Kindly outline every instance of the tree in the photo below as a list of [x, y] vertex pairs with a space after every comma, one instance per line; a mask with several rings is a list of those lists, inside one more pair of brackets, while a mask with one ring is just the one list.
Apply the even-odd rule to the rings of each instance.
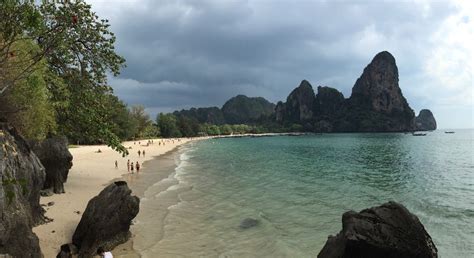
[[221, 134], [225, 135], [229, 135], [233, 133], [231, 126], [227, 124], [220, 126], [220, 130]]
[[180, 131], [182, 136], [187, 137], [192, 137], [196, 136], [199, 130], [199, 126], [198, 122], [195, 118], [191, 118], [184, 116], [179, 116], [177, 119], [177, 124], [178, 128]]
[[208, 132], [207, 130], [208, 135], [220, 135], [221, 133], [219, 127], [216, 125], [211, 125], [207, 128]]
[[182, 136], [180, 131], [179, 130], [177, 125], [177, 121], [176, 117], [172, 114], [166, 114], [160, 113], [157, 117], [157, 124], [161, 134], [161, 136], [166, 138], [173, 137], [180, 137]]
[[[48, 70], [44, 61], [36, 64], [35, 71], [24, 78], [17, 80], [16, 87], [10, 89], [9, 94], [0, 95], [0, 116], [7, 119], [22, 135], [30, 139], [35, 139], [40, 140], [46, 137], [47, 134], [56, 131], [56, 121], [53, 102], [50, 101], [50, 94], [48, 90], [46, 81], [50, 75]], [[27, 55], [30, 50], [38, 47], [32, 41], [23, 41], [15, 44], [16, 53], [21, 52]], [[16, 71], [11, 70], [9, 76], [15, 76]]]
[[[0, 64], [0, 97], [12, 93], [14, 88], [38, 69], [38, 63], [45, 61], [48, 68], [52, 74], [47, 81], [48, 89], [54, 102], [60, 128], [60, 132], [70, 137], [87, 141], [104, 142], [119, 152], [126, 153], [127, 151], [121, 144], [119, 137], [113, 132], [113, 123], [107, 120], [110, 116], [107, 104], [108, 98], [112, 93], [112, 89], [107, 85], [107, 74], [118, 75], [120, 68], [124, 66], [124, 59], [115, 53], [115, 35], [109, 31], [109, 25], [107, 20], [99, 18], [84, 1], [65, 1], [61, 3], [54, 1], [43, 1], [41, 5], [36, 5], [34, 1], [26, 1], [4, 0], [0, 6]], [[17, 46], [27, 41], [36, 43], [38, 48], [32, 48], [27, 52], [18, 51]]]
[[144, 106], [140, 105], [136, 105], [131, 107], [130, 112], [130, 118], [133, 120], [136, 127], [134, 137], [137, 138], [142, 138], [144, 135], [144, 130], [153, 123], [150, 120], [149, 116], [145, 111], [145, 110]]

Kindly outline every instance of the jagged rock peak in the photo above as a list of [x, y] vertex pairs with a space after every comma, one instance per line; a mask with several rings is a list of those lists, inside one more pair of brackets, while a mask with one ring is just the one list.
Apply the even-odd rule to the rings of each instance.
[[297, 87], [300, 88], [311, 88], [309, 89], [313, 90], [312, 85], [306, 80], [302, 80], [299, 86]]
[[371, 63], [378, 62], [385, 62], [390, 63], [395, 65], [396, 63], [394, 56], [389, 52], [387, 51], [383, 51], [377, 54], [376, 54]]
[[313, 118], [313, 107], [315, 99], [315, 95], [312, 87], [310, 83], [306, 80], [302, 80], [299, 86], [293, 90], [290, 94], [287, 99], [286, 106], [286, 114], [290, 121], [295, 122], [309, 120]]
[[362, 74], [357, 80], [352, 90], [351, 101], [355, 104], [377, 112], [390, 113], [394, 111], [401, 112], [412, 112], [412, 111], [403, 95], [399, 86], [399, 79], [398, 70], [395, 59], [389, 52], [384, 51], [377, 54], [373, 59], [370, 64], [366, 66]]

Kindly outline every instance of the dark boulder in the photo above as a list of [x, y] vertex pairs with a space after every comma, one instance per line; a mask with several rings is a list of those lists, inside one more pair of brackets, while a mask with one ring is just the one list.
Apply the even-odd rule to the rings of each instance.
[[325, 245], [318, 255], [319, 258], [354, 257], [384, 257], [389, 258], [408, 257], [426, 258], [437, 257], [437, 250], [431, 238], [417, 217], [400, 204], [393, 202], [389, 202], [379, 206], [363, 210], [359, 213], [352, 211], [344, 213], [342, 217], [342, 230], [335, 236], [330, 236]]
[[39, 142], [37, 141], [30, 141], [30, 145], [35, 153], [38, 157], [45, 168], [46, 176], [45, 182], [42, 190], [50, 189], [57, 194], [64, 193], [64, 183], [66, 182], [69, 170], [72, 166], [72, 156], [68, 149], [68, 143], [66, 137], [52, 137]]
[[427, 131], [436, 130], [437, 126], [436, 120], [435, 119], [431, 111], [427, 109], [422, 109], [419, 114], [415, 119], [416, 130], [421, 131]]
[[139, 213], [139, 198], [130, 194], [132, 192], [124, 181], [119, 181], [109, 185], [96, 196], [90, 200], [76, 229], [73, 236], [72, 242], [78, 249], [79, 257], [89, 257], [96, 253], [97, 249], [100, 247], [110, 250], [116, 246], [127, 241], [131, 235], [129, 230], [133, 219]]
[[27, 143], [13, 128], [9, 128], [6, 124], [0, 122], [0, 177], [2, 181], [0, 187], [0, 254], [8, 254], [14, 257], [42, 257], [38, 238], [32, 231], [32, 227], [44, 221], [44, 211], [39, 202], [40, 196], [40, 191], [43, 185], [45, 176], [44, 169], [36, 155], [32, 151]]

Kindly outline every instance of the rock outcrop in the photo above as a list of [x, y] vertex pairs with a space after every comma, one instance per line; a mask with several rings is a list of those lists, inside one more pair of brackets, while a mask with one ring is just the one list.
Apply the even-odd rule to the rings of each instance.
[[107, 250], [111, 250], [116, 246], [127, 241], [131, 235], [129, 230], [133, 219], [139, 213], [139, 198], [130, 194], [132, 192], [124, 181], [118, 181], [109, 185], [96, 196], [90, 200], [84, 213], [74, 233], [72, 242], [78, 249], [79, 257], [89, 257], [96, 253], [97, 250], [100, 246]]
[[427, 109], [422, 109], [419, 114], [415, 119], [415, 124], [416, 130], [421, 131], [427, 131], [436, 130], [437, 126], [436, 120], [435, 119], [431, 111]]
[[342, 230], [335, 236], [330, 236], [325, 245], [318, 255], [318, 258], [361, 257], [383, 257], [390, 258], [407, 257], [428, 258], [437, 257], [437, 250], [431, 238], [417, 217], [400, 204], [393, 202], [389, 202], [379, 206], [363, 210], [359, 213], [352, 211], [344, 213], [342, 217]]
[[275, 111], [275, 120], [284, 125], [299, 124], [303, 126], [304, 130], [312, 130], [318, 132], [382, 132], [411, 131], [414, 127], [414, 113], [408, 104], [402, 93], [398, 83], [398, 70], [394, 57], [388, 52], [384, 51], [376, 55], [357, 80], [353, 88], [350, 98], [345, 99], [342, 93], [333, 88], [319, 86], [316, 96], [310, 84], [305, 80], [289, 95], [286, 103], [278, 102]]
[[9, 128], [6, 124], [0, 123], [0, 177], [2, 181], [0, 188], [0, 254], [6, 254], [16, 257], [42, 257], [38, 238], [32, 231], [32, 227], [37, 224], [43, 222], [43, 215], [44, 211], [40, 205], [39, 201], [40, 197], [40, 191], [43, 185], [45, 176], [44, 169], [36, 155], [31, 150], [27, 143], [13, 128]]
[[307, 121], [313, 119], [313, 112], [315, 99], [315, 95], [313, 89], [311, 85], [307, 80], [303, 80], [298, 87], [291, 92], [287, 99], [286, 103], [278, 103], [276, 110], [276, 117], [281, 119], [283, 121], [291, 123], [299, 123]]
[[353, 126], [354, 131], [361, 131], [365, 132], [369, 131], [409, 131], [413, 129], [414, 125], [414, 113], [405, 99], [399, 86], [398, 69], [396, 65], [395, 59], [388, 51], [384, 51], [377, 54], [370, 63], [364, 70], [362, 74], [357, 80], [352, 90], [352, 94], [348, 100], [348, 106], [346, 111], [348, 115], [347, 119]]
[[[315, 116], [324, 119], [331, 119], [337, 116], [343, 107], [345, 99], [342, 93], [335, 89], [327, 86], [323, 87], [318, 85], [318, 90], [316, 95], [315, 100], [314, 110]], [[320, 118], [316, 120], [321, 120]]]
[[248, 97], [244, 95], [239, 95], [230, 99], [223, 105], [222, 110], [226, 123], [231, 124], [242, 124], [255, 122], [259, 119], [263, 117], [268, 117], [273, 114], [275, 108], [274, 104], [261, 97]]
[[53, 138], [48, 138], [40, 142], [36, 141], [30, 141], [30, 145], [35, 153], [37, 155], [45, 169], [46, 174], [46, 178], [44, 183], [43, 190], [50, 189], [57, 194], [64, 193], [64, 183], [66, 182], [69, 170], [72, 166], [72, 156], [68, 149], [68, 145], [67, 138], [63, 137], [51, 137]]
[[[250, 99], [242, 95], [233, 98], [225, 104], [222, 111], [217, 108], [213, 108], [215, 114], [222, 112], [222, 118], [215, 122], [207, 116], [200, 115], [199, 109], [183, 110], [173, 114], [194, 118], [201, 123], [221, 124], [226, 123], [243, 123], [260, 126], [268, 130], [277, 132], [286, 131], [325, 132], [403, 132], [416, 130], [415, 115], [402, 93], [399, 83], [399, 74], [395, 59], [389, 52], [384, 51], [377, 54], [365, 68], [362, 74], [356, 81], [350, 97], [346, 99], [341, 92], [333, 88], [319, 86], [316, 96], [310, 83], [304, 80], [290, 93], [285, 102], [279, 101], [275, 107], [273, 113], [265, 119], [255, 119], [260, 114], [271, 114], [262, 110], [262, 104], [255, 105]], [[421, 125], [422, 130], [433, 128], [432, 122], [422, 122], [418, 120]], [[265, 103], [263, 106], [270, 106], [271, 103]]]

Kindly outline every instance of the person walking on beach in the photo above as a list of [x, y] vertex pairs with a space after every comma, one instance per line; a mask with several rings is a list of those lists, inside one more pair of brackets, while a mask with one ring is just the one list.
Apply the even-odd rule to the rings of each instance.
[[130, 166], [131, 172], [133, 175], [134, 171], [134, 166], [133, 161]]
[[116, 159], [115, 161], [115, 167], [117, 170], [118, 167], [118, 163]]
[[137, 173], [139, 173], [140, 167], [140, 165], [138, 161], [136, 163], [136, 167]]
[[139, 151], [138, 149], [138, 155], [140, 158], [141, 153], [140, 149]]
[[127, 171], [130, 172], [130, 161], [128, 158], [127, 165]]

